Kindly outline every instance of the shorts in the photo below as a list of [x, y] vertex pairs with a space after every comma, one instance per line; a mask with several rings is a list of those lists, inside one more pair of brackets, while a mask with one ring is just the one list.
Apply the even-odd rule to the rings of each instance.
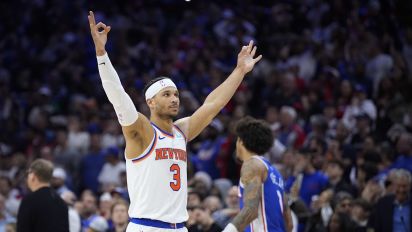
[[130, 222], [129, 223], [127, 227], [126, 232], [166, 232], [164, 231], [171, 232], [188, 232], [187, 228], [185, 227], [178, 229], [169, 229], [153, 227], [137, 224]]

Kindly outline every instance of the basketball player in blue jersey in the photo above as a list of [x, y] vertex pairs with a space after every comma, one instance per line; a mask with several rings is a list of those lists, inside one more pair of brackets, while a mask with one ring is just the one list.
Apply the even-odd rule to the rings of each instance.
[[236, 126], [236, 133], [238, 137], [236, 145], [236, 153], [237, 157], [242, 163], [240, 182], [240, 201], [241, 211], [224, 230], [224, 232], [235, 232], [239, 231], [256, 232], [283, 232], [292, 230], [291, 212], [284, 198], [284, 182], [282, 177], [278, 171], [264, 158], [261, 155], [267, 152], [271, 147], [274, 140], [271, 129], [268, 124], [261, 120], [257, 120], [250, 117], [246, 117], [238, 122]]
[[179, 111], [179, 92], [172, 80], [164, 77], [152, 80], [144, 89], [145, 98], [150, 110], [150, 120], [145, 116], [137, 111], [131, 99], [125, 91], [105, 49], [108, 34], [111, 28], [100, 22], [96, 24], [93, 12], [90, 12], [88, 17], [92, 36], [95, 47], [99, 72], [106, 95], [114, 107], [118, 120], [121, 125], [126, 144], [125, 153], [128, 190], [130, 198], [129, 216], [130, 222], [127, 228], [127, 232], [171, 231], [187, 231], [183, 223], [188, 220], [187, 205], [187, 170], [186, 143], [196, 137], [212, 120], [229, 101], [247, 73], [251, 71], [256, 63], [260, 60], [262, 56], [255, 57], [256, 49], [252, 41], [239, 52], [236, 67], [226, 80], [208, 95], [203, 105], [190, 116], [174, 121]]

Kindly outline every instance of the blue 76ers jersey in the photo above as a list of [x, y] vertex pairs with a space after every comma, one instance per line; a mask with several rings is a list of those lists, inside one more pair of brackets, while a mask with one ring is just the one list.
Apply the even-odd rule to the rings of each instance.
[[[265, 159], [263, 157], [253, 156], [253, 158], [259, 159], [266, 167], [268, 171], [268, 174], [266, 179], [262, 185], [262, 198], [258, 210], [258, 217], [244, 230], [247, 232], [285, 232], [285, 226], [283, 214], [283, 205], [284, 183], [283, 179], [279, 172]], [[243, 208], [243, 198], [244, 186], [240, 180], [240, 207]]]

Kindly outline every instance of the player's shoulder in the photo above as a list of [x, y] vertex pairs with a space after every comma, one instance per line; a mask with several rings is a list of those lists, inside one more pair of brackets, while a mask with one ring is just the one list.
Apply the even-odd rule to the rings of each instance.
[[256, 175], [260, 173], [266, 172], [267, 168], [263, 161], [259, 159], [261, 158], [252, 158], [243, 162], [241, 170], [242, 175], [244, 173], [256, 174]]

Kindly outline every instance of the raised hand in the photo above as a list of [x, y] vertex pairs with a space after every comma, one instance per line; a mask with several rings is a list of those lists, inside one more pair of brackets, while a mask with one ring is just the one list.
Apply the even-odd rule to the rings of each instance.
[[105, 45], [107, 41], [107, 36], [111, 29], [111, 27], [106, 25], [100, 21], [97, 25], [95, 19], [93, 11], [89, 11], [88, 19], [90, 27], [91, 33], [94, 43], [96, 51], [96, 55], [100, 56], [105, 54], [106, 53], [105, 49]]
[[256, 51], [257, 47], [253, 45], [253, 40], [251, 40], [248, 46], [243, 46], [241, 50], [238, 55], [237, 66], [238, 70], [239, 69], [245, 74], [251, 71], [256, 63], [262, 58], [262, 55], [257, 56], [259, 57], [254, 58]]

